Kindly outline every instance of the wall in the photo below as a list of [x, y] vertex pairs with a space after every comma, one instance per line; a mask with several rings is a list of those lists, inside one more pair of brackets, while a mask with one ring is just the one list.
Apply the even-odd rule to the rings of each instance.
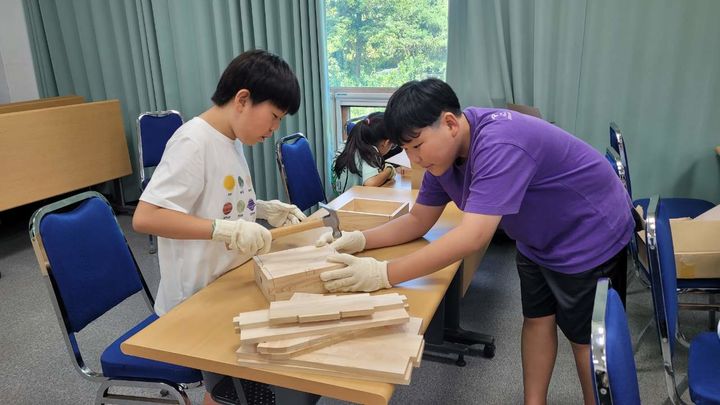
[[27, 27], [22, 5], [22, 0], [1, 0], [0, 5], [0, 103], [23, 101], [39, 98], [27, 31]]

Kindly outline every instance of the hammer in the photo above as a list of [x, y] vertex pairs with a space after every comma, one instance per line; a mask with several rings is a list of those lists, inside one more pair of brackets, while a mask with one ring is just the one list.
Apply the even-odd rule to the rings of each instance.
[[270, 231], [273, 239], [274, 240], [280, 237], [324, 226], [332, 228], [333, 236], [336, 239], [342, 236], [339, 226], [339, 220], [336, 211], [323, 204], [319, 204], [321, 208], [325, 209], [328, 213], [322, 217], [308, 219], [298, 224], [285, 226], [271, 229]]

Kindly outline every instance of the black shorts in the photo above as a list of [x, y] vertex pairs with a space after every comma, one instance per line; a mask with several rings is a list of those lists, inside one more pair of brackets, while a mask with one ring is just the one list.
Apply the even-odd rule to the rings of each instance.
[[[523, 314], [525, 318], [537, 318], [552, 315], [556, 315], [556, 322], [564, 334], [571, 342], [579, 344], [589, 344], [590, 340], [592, 314], [596, 287], [598, 278], [606, 277], [610, 278], [613, 285], [624, 283], [626, 277], [627, 265], [626, 249], [622, 249], [618, 254], [599, 266], [581, 273], [567, 274], [557, 272], [536, 264], [519, 252], [516, 257], [518, 272], [520, 277]], [[624, 296], [625, 291], [618, 291]]]

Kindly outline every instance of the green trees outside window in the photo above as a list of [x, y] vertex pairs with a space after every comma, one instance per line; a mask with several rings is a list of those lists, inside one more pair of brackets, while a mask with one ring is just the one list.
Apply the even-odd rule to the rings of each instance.
[[447, 52], [448, 20], [448, 0], [325, 0], [328, 70], [331, 87], [397, 87], [406, 81], [431, 77], [445, 78]]

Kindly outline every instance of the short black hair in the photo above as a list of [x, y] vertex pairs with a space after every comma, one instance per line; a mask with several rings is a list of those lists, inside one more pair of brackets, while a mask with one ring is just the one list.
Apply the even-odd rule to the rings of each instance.
[[250, 99], [255, 104], [269, 100], [278, 108], [292, 115], [298, 111], [300, 103], [300, 87], [296, 76], [287, 63], [278, 56], [263, 50], [251, 50], [242, 53], [231, 61], [224, 71], [219, 80], [214, 94], [211, 99], [218, 106], [222, 106], [232, 100], [240, 89], [247, 89], [250, 93]]
[[417, 136], [417, 130], [431, 125], [436, 122], [443, 112], [451, 112], [457, 116], [461, 114], [460, 104], [455, 93], [449, 85], [440, 79], [431, 78], [420, 81], [410, 81], [402, 85], [389, 99], [385, 112], [385, 123], [387, 131], [387, 136], [390, 141], [398, 145], [402, 145], [409, 142]]

